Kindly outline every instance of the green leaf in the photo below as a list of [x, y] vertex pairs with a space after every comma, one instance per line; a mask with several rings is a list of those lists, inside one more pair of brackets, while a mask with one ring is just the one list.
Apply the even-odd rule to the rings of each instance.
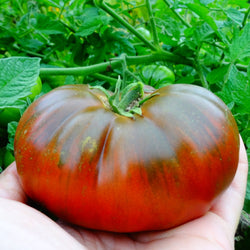
[[34, 86], [39, 75], [40, 65], [40, 58], [15, 57], [11, 57], [13, 58], [0, 59], [0, 109], [9, 107], [22, 108], [26, 103], [23, 99], [31, 94], [30, 90], [32, 86]]
[[230, 4], [240, 6], [242, 8], [248, 8], [249, 6], [249, 0], [228, 0], [227, 3], [228, 5], [232, 5]]
[[67, 31], [66, 30], [63, 24], [58, 20], [52, 20], [46, 15], [40, 14], [36, 14], [36, 22], [34, 26], [35, 28], [36, 29], [43, 33], [48, 35], [55, 34], [63, 34]]
[[[234, 84], [231, 83], [234, 88], [232, 91], [232, 97], [238, 107], [237, 109], [241, 114], [241, 115], [245, 114], [249, 114], [250, 108], [250, 86], [246, 80], [243, 74], [239, 73], [234, 81]], [[237, 85], [237, 89], [236, 87]]]
[[[125, 53], [128, 55], [135, 55], [136, 53], [135, 49], [131, 42], [127, 39], [127, 37], [125, 33], [121, 31], [116, 31], [106, 30], [103, 37], [104, 37], [104, 42], [106, 47], [107, 45], [109, 52], [115, 53], [119, 55], [123, 53]], [[112, 44], [112, 46], [109, 45]]]
[[200, 0], [200, 3], [204, 5], [207, 5], [215, 1], [213, 0]]
[[33, 51], [39, 51], [42, 47], [43, 45], [44, 47], [44, 43], [36, 39], [31, 39], [21, 38], [23, 39], [19, 39], [19, 44], [24, 48], [29, 49]]
[[199, 44], [204, 41], [208, 41], [212, 40], [213, 34], [214, 34], [214, 30], [206, 23], [204, 23], [200, 26], [196, 27], [196, 29], [195, 29], [193, 38], [196, 40], [197, 44]]
[[235, 65], [231, 65], [233, 66], [229, 68], [230, 70], [228, 80], [225, 84], [222, 90], [219, 94], [226, 104], [230, 104], [234, 103], [237, 110], [241, 115], [248, 114], [249, 114], [250, 100], [250, 86], [245, 75], [239, 71], [238, 70]]
[[216, 95], [221, 98], [224, 102], [229, 108], [231, 111], [234, 107], [235, 105], [235, 103], [236, 102], [232, 101], [231, 90], [230, 92], [229, 88], [225, 87], [222, 91], [217, 92]]
[[250, 64], [249, 62], [247, 69], [247, 74], [248, 80], [250, 83]]
[[75, 34], [76, 36], [80, 36], [84, 37], [88, 36], [92, 34], [103, 25], [107, 25], [111, 19], [111, 18], [105, 15], [103, 15], [99, 14], [99, 12], [97, 8], [93, 7], [89, 8], [87, 8], [85, 9], [80, 17], [77, 17], [78, 22], [80, 22], [80, 25], [76, 33]]
[[157, 24], [160, 28], [160, 34], [162, 34], [161, 38], [162, 37], [163, 39], [165, 35], [167, 37], [165, 38], [170, 38], [173, 40], [174, 37], [176, 42], [177, 41], [180, 39], [181, 32], [181, 28], [178, 22], [170, 16], [166, 15], [163, 15], [162, 19], [156, 20], [158, 21]]
[[13, 152], [14, 150], [14, 140], [17, 127], [18, 123], [19, 122], [14, 121], [12, 123], [11, 121], [8, 125], [8, 130], [7, 128], [8, 134], [8, 139], [9, 141], [7, 145], [6, 149]]
[[228, 55], [232, 62], [235, 62], [236, 60], [245, 58], [250, 56], [250, 23], [247, 23], [242, 32], [239, 34], [236, 33], [233, 38], [232, 42], [229, 48], [229, 53]]
[[177, 80], [176, 83], [182, 83], [191, 84], [195, 82], [195, 80], [194, 76], [190, 75], [189, 76], [183, 77]]
[[222, 66], [213, 70], [207, 74], [207, 81], [211, 84], [213, 84], [222, 85], [224, 81], [224, 78], [228, 71], [229, 67], [229, 65], [225, 65], [227, 66]]
[[207, 8], [201, 5], [197, 4], [193, 4], [189, 3], [191, 4], [187, 4], [188, 8], [194, 12], [201, 18], [206, 21], [215, 32], [219, 31], [218, 30], [218, 28], [214, 20], [210, 15], [209, 17], [210, 10]]
[[43, 0], [43, 3], [49, 5], [47, 6], [51, 6], [59, 8], [61, 7], [60, 4], [61, 1], [57, 0], [56, 1], [50, 0]]
[[92, 22], [89, 21], [81, 25], [75, 34], [77, 36], [86, 37], [94, 33], [101, 25], [99, 20], [97, 19], [93, 20], [92, 21]]
[[227, 17], [240, 26], [242, 26], [242, 23], [244, 18], [244, 14], [242, 13], [238, 10], [234, 8], [230, 8], [225, 10], [224, 11], [227, 16]]

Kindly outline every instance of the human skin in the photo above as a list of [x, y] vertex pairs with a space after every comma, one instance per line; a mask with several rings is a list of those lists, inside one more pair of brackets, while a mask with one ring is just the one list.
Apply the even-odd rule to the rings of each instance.
[[175, 228], [168, 230], [125, 234], [105, 232], [90, 230], [68, 224], [62, 221], [54, 221], [46, 215], [27, 204], [28, 198], [24, 192], [17, 172], [15, 163], [11, 164], [0, 176], [0, 249], [23, 249], [27, 250], [31, 249], [62, 250], [94, 249], [121, 250], [134, 250], [146, 249], [174, 250], [187, 249], [198, 250], [227, 250], [234, 249], [234, 238], [244, 201], [247, 179], [248, 167], [246, 151], [241, 138], [239, 163], [237, 171], [232, 183], [229, 187], [216, 201], [208, 212], [203, 216]]

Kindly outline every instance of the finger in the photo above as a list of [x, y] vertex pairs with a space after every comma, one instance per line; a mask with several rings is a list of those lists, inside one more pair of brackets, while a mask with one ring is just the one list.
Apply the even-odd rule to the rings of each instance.
[[24, 203], [27, 201], [27, 197], [24, 192], [16, 169], [16, 164], [14, 161], [10, 166], [5, 169], [0, 175], [0, 197], [3, 198], [19, 201]]
[[76, 240], [53, 221], [48, 217], [40, 212], [22, 203], [11, 200], [0, 198], [0, 233], [0, 249], [17, 249], [34, 250], [32, 249], [41, 250], [68, 249], [72, 249], [79, 250], [77, 249], [85, 250], [85, 248]]
[[242, 140], [240, 137], [240, 144], [239, 161], [237, 170], [234, 179], [229, 187], [222, 196], [219, 197], [219, 198], [212, 208], [211, 211], [219, 216], [225, 220], [232, 228], [233, 232], [235, 232], [238, 224], [241, 212], [243, 207], [246, 190], [248, 171], [248, 163], [246, 151]]

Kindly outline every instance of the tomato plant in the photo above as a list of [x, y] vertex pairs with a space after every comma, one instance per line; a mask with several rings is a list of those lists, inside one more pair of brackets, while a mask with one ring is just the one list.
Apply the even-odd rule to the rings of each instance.
[[128, 85], [126, 92], [121, 92], [117, 88], [114, 95], [99, 88], [90, 88], [85, 85], [66, 85], [53, 90], [32, 103], [25, 112], [18, 125], [15, 140], [15, 156], [18, 170], [26, 193], [34, 200], [43, 205], [57, 216], [67, 221], [89, 228], [119, 232], [128, 232], [165, 229], [173, 227], [203, 215], [211, 206], [214, 200], [226, 189], [233, 179], [238, 164], [239, 136], [237, 127], [231, 112], [221, 100], [206, 89], [191, 85], [169, 85], [145, 96], [142, 83]]

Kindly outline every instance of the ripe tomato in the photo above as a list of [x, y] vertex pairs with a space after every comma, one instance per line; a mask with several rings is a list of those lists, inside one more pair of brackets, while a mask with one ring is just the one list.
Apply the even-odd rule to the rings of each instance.
[[107, 103], [106, 96], [97, 89], [90, 89], [84, 85], [68, 85], [60, 87], [43, 96], [30, 105], [22, 117], [17, 128], [14, 147], [17, 166], [25, 191], [33, 199], [64, 220], [89, 228], [119, 232], [129, 232], [164, 229], [171, 228], [203, 215], [207, 212], [215, 200], [230, 184], [235, 174], [238, 162], [239, 136], [235, 121], [230, 111], [220, 99], [206, 89], [197, 86], [177, 84], [164, 87], [156, 91], [158, 93], [141, 105], [142, 115], [135, 115], [133, 119], [114, 113]]

